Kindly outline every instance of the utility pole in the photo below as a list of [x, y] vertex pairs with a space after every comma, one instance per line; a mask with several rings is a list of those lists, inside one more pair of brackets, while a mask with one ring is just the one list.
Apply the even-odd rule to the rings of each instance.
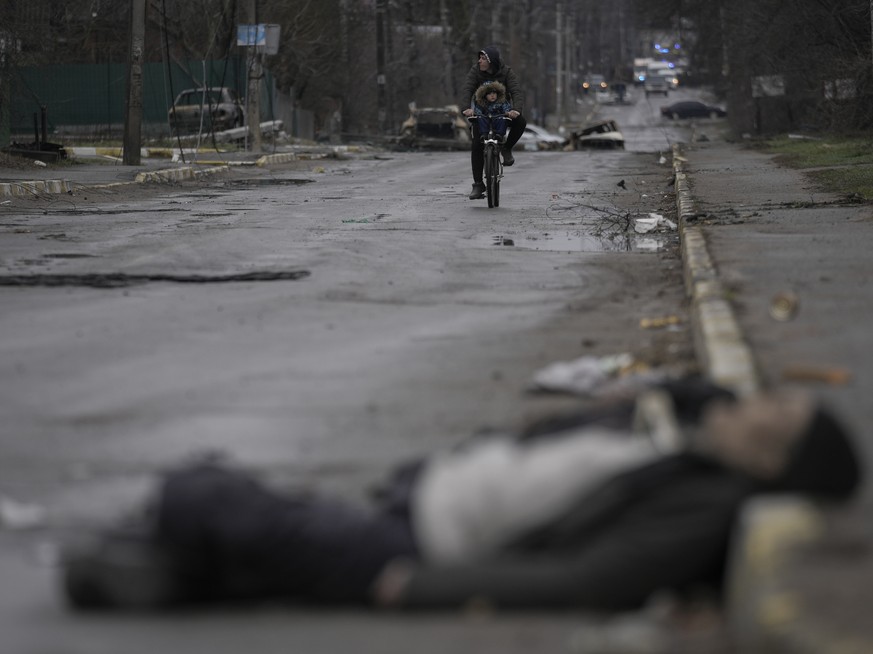
[[558, 120], [558, 128], [563, 124], [564, 109], [563, 96], [563, 37], [563, 7], [561, 2], [557, 2], [555, 11], [556, 23], [555, 33], [556, 35], [556, 82], [555, 86], [556, 98], [556, 108]]
[[378, 93], [377, 97], [378, 111], [378, 126], [380, 134], [384, 134], [386, 130], [387, 107], [386, 98], [385, 51], [385, 31], [384, 27], [385, 15], [385, 4], [386, 0], [376, 0], [376, 36], [377, 56], [376, 60], [377, 68], [377, 75], [376, 80]]
[[12, 35], [12, 31], [7, 32], [0, 32], [0, 147], [9, 146], [11, 138], [11, 120], [9, 106], [11, 95], [9, 90], [11, 83], [11, 69], [10, 60], [13, 43], [17, 41]]
[[126, 104], [124, 128], [122, 164], [127, 165], [139, 165], [141, 161], [141, 135], [143, 100], [142, 86], [143, 70], [146, 4], [145, 0], [132, 0], [129, 33], [129, 46], [126, 88]]
[[454, 98], [458, 95], [455, 80], [454, 63], [450, 38], [449, 21], [449, 15], [446, 0], [440, 0], [440, 22], [442, 34], [443, 51], [445, 56], [444, 63], [443, 90], [445, 95], [450, 98]]
[[252, 152], [259, 153], [262, 149], [262, 136], [260, 126], [260, 83], [262, 75], [261, 57], [256, 44], [259, 33], [257, 0], [249, 0], [249, 7], [248, 11], [250, 22], [254, 26], [255, 34], [255, 42], [249, 46], [248, 80], [247, 91], [248, 106], [247, 115], [248, 127], [252, 137]]

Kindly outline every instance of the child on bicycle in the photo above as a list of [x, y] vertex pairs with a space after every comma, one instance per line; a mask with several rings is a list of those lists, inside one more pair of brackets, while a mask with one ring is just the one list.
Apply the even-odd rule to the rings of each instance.
[[[506, 89], [504, 85], [497, 81], [491, 81], [479, 87], [474, 94], [473, 103], [473, 110], [478, 119], [479, 134], [487, 134], [489, 130], [488, 120], [483, 116], [502, 114], [507, 114], [512, 108], [511, 103], [507, 100]], [[493, 119], [493, 128], [495, 133], [503, 136], [506, 131], [506, 121], [504, 117]]]

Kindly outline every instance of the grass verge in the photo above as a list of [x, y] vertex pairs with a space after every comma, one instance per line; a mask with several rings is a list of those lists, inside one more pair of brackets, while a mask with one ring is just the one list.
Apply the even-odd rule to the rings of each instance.
[[778, 162], [789, 167], [807, 170], [807, 174], [825, 190], [843, 195], [853, 199], [873, 202], [873, 137], [867, 136], [850, 137], [846, 136], [838, 136], [818, 138], [791, 138], [784, 136], [767, 140], [763, 145], [765, 150], [775, 155]]

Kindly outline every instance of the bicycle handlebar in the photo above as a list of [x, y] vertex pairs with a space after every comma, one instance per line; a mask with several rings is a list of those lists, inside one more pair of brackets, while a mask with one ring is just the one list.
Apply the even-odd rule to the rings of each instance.
[[474, 114], [470, 116], [466, 116], [467, 121], [471, 121], [476, 120], [480, 118], [486, 118], [490, 119], [497, 118], [503, 118], [509, 121], [514, 120], [508, 115], [510, 114], [503, 113], [499, 114]]

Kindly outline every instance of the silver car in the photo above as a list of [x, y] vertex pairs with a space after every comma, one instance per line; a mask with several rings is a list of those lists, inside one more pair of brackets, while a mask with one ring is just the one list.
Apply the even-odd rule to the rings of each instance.
[[200, 130], [201, 125], [206, 129], [223, 130], [241, 126], [245, 123], [245, 115], [242, 101], [235, 90], [227, 87], [188, 89], [183, 91], [178, 95], [168, 113], [169, 123], [173, 131], [187, 132]]

